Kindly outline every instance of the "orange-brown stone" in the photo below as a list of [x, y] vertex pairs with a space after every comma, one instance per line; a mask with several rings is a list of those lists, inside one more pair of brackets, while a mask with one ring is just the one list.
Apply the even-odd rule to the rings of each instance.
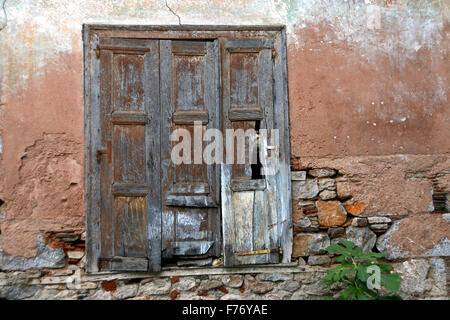
[[346, 211], [342, 205], [340, 201], [324, 201], [320, 200], [316, 202], [317, 210], [318, 208], [318, 213], [319, 225], [322, 226], [329, 227], [334, 226], [338, 226], [342, 224], [346, 221], [347, 215]]
[[348, 213], [352, 215], [357, 216], [362, 213], [363, 213], [368, 204], [363, 203], [359, 203], [355, 201], [355, 202], [345, 206], [344, 207], [347, 212]]

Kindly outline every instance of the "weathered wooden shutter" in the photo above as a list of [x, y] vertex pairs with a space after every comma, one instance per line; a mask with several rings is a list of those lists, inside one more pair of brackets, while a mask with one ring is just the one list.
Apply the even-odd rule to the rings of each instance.
[[202, 152], [204, 144], [195, 147], [194, 138], [194, 122], [198, 121], [201, 125], [200, 135], [208, 128], [220, 128], [219, 115], [219, 74], [217, 41], [197, 41], [161, 40], [160, 51], [161, 100], [163, 125], [161, 138], [162, 190], [162, 240], [163, 258], [171, 258], [175, 256], [215, 256], [220, 254], [220, 228], [219, 209], [220, 175], [216, 165], [196, 164], [174, 164], [171, 159], [172, 147], [178, 143], [169, 139], [171, 133], [177, 129], [184, 129], [190, 132], [192, 145], [192, 160]]
[[97, 150], [98, 171], [100, 169], [100, 195], [98, 199], [100, 208], [100, 255], [98, 259], [98, 269], [103, 270], [146, 271], [157, 271], [161, 269], [161, 231], [160, 200], [160, 154], [159, 53], [159, 41], [113, 38], [101, 38], [96, 50], [99, 61], [99, 106], [92, 105], [91, 112], [95, 112], [95, 107], [100, 108], [100, 124]]
[[[236, 154], [233, 164], [224, 164], [222, 168], [222, 206], [223, 224], [224, 262], [225, 266], [247, 264], [280, 263], [280, 245], [281, 221], [283, 206], [279, 204], [280, 192], [277, 179], [278, 175], [260, 175], [260, 170], [264, 163], [250, 165], [248, 153], [245, 158], [247, 164], [238, 164]], [[274, 40], [266, 38], [258, 39], [229, 39], [221, 41], [222, 69], [223, 117], [225, 129], [253, 129], [258, 133], [260, 129], [268, 129], [270, 137], [270, 129], [284, 129], [275, 126], [274, 111]], [[279, 146], [275, 146], [272, 150], [267, 152], [279, 152]], [[251, 145], [247, 139], [246, 146], [247, 153]]]

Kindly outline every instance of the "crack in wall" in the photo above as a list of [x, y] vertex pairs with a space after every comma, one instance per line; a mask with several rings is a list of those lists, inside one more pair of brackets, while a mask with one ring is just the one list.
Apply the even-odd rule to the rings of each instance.
[[6, 4], [6, 0], [3, 0], [2, 4], [2, 8], [4, 16], [4, 22], [0, 28], [0, 32], [1, 31], [5, 28], [6, 28], [8, 20], [7, 16], [6, 7], [5, 9]]
[[165, 5], [173, 15], [174, 15], [178, 18], [179, 24], [180, 26], [181, 24], [181, 19], [179, 15], [168, 5], [167, 0], [165, 0]]

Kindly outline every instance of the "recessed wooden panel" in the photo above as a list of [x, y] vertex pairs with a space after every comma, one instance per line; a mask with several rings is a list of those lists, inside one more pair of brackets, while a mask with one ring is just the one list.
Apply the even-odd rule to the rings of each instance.
[[[175, 183], [182, 182], [190, 183], [197, 182], [208, 182], [207, 172], [208, 166], [202, 161], [198, 164], [194, 164], [195, 156], [201, 154], [206, 146], [206, 142], [201, 139], [201, 144], [199, 148], [197, 148], [194, 142], [194, 126], [190, 125], [178, 125], [174, 128], [179, 129], [185, 129], [190, 133], [191, 139], [190, 151], [191, 155], [191, 163], [189, 164], [182, 163], [175, 166], [175, 172], [174, 181]], [[202, 126], [201, 136], [203, 134], [204, 130], [206, 130], [205, 126]], [[173, 142], [173, 145], [177, 144], [177, 142]]]
[[[216, 41], [196, 41], [160, 40], [161, 78], [161, 101], [163, 115], [162, 142], [162, 189], [163, 201], [162, 216], [163, 232], [162, 236], [163, 258], [171, 258], [175, 253], [172, 249], [172, 244], [187, 241], [205, 240], [213, 242], [212, 247], [207, 254], [216, 256], [220, 254], [219, 205], [217, 190], [219, 189], [219, 176], [216, 165], [205, 165], [201, 154], [208, 143], [203, 140], [204, 131], [209, 128], [220, 128], [219, 103], [218, 49]], [[190, 134], [189, 157], [190, 163], [175, 164], [170, 158], [174, 147], [182, 141], [170, 141], [170, 136], [176, 129], [184, 129]], [[194, 134], [194, 124], [197, 120], [202, 124], [200, 132]], [[196, 143], [195, 136], [199, 137], [199, 144]], [[183, 251], [177, 251], [177, 255]]]
[[115, 182], [136, 183], [146, 183], [146, 156], [145, 133], [145, 126], [137, 125], [115, 125], [113, 129], [113, 150], [114, 180]]
[[148, 254], [147, 227], [146, 206], [146, 197], [114, 197], [114, 209], [115, 213], [114, 218], [114, 251], [116, 256], [133, 257], [146, 257]]
[[208, 238], [208, 215], [207, 208], [176, 208], [176, 231], [177, 241], [192, 240], [202, 240]]
[[[235, 153], [233, 164], [222, 166], [222, 195], [224, 247], [224, 262], [225, 266], [262, 263], [275, 263], [279, 261], [279, 225], [283, 223], [280, 218], [285, 212], [280, 209], [285, 195], [281, 192], [288, 184], [284, 184], [281, 189], [277, 183], [278, 175], [263, 175], [261, 170], [266, 165], [262, 158], [258, 160], [260, 144], [253, 146], [257, 156], [250, 160], [249, 156], [250, 142], [246, 139], [245, 150], [239, 150], [245, 159], [245, 164], [239, 164]], [[274, 52], [271, 39], [228, 39], [223, 41], [224, 54], [222, 58], [223, 78], [223, 104], [224, 126], [235, 131], [239, 129], [244, 130], [254, 128], [258, 133], [263, 129], [270, 130], [276, 128], [274, 121], [274, 97], [273, 93], [274, 83], [273, 73], [274, 63]], [[235, 143], [234, 152], [238, 151]]]
[[128, 54], [114, 54], [113, 61], [113, 96], [114, 110], [144, 110], [144, 85], [143, 81], [144, 75], [144, 55]]
[[231, 89], [230, 96], [231, 107], [248, 106], [256, 106], [258, 103], [258, 53], [238, 53], [234, 52], [230, 54], [230, 79]]
[[235, 246], [234, 248], [235, 252], [244, 252], [253, 250], [253, 218], [254, 196], [254, 191], [246, 191], [244, 192], [237, 192], [233, 194], [234, 218], [234, 223], [236, 227], [234, 231], [235, 233]]
[[175, 92], [176, 110], [203, 110], [205, 105], [204, 98], [204, 72], [205, 56], [179, 55], [174, 55], [174, 64], [175, 78], [174, 80], [175, 84], [174, 88]]

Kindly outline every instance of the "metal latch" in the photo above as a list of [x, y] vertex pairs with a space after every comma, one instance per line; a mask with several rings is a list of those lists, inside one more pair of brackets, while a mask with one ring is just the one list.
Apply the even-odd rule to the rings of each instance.
[[272, 59], [274, 62], [277, 56], [277, 53], [275, 49], [272, 49]]
[[97, 150], [96, 157], [97, 161], [100, 162], [102, 154], [107, 154], [108, 156], [108, 163], [111, 163], [111, 157], [112, 159], [111, 151], [112, 147], [111, 146], [111, 141], [107, 141], [107, 149]]
[[257, 255], [261, 254], [278, 253], [282, 254], [282, 248], [275, 248], [273, 249], [267, 249], [251, 251], [245, 252], [237, 253], [238, 256]]

